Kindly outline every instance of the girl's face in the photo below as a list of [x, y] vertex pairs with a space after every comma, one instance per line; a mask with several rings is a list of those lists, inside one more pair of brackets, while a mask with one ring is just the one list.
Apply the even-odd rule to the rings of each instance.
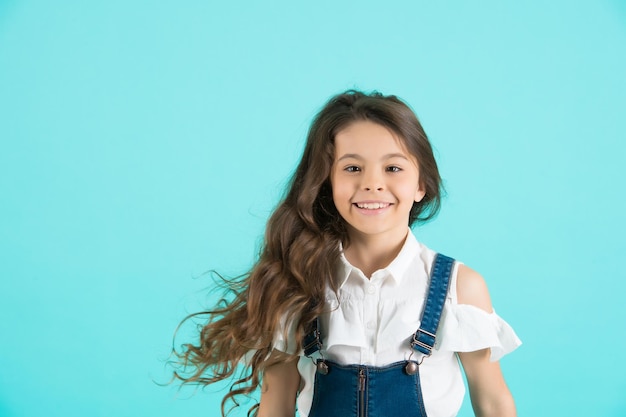
[[348, 232], [351, 239], [374, 237], [388, 238], [390, 243], [397, 243], [406, 236], [409, 222], [409, 216], [413, 203], [421, 200], [425, 193], [420, 185], [418, 164], [415, 158], [407, 152], [401, 140], [386, 127], [370, 121], [357, 121], [338, 132], [335, 137], [335, 157], [330, 176], [334, 203], [339, 213], [348, 225]]

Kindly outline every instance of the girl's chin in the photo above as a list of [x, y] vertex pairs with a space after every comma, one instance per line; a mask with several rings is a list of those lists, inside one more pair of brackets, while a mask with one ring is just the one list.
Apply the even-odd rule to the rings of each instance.
[[351, 238], [379, 238], [383, 237], [387, 238], [391, 241], [404, 238], [406, 235], [408, 228], [408, 221], [407, 224], [397, 225], [392, 227], [388, 226], [386, 227], [382, 225], [376, 227], [371, 225], [367, 225], [348, 223], [348, 233]]

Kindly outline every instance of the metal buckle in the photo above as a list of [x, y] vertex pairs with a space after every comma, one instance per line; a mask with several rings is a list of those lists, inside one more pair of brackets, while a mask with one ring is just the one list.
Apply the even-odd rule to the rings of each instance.
[[[429, 332], [420, 328], [417, 331], [413, 336], [413, 337], [411, 344], [411, 348], [415, 348], [416, 345], [421, 347], [428, 351], [428, 353], [424, 355], [428, 356], [426, 357], [431, 356], [435, 341], [436, 341], [436, 335]], [[431, 346], [425, 343], [418, 340], [417, 339], [416, 335], [417, 337], [419, 333], [421, 333], [431, 337], [433, 340], [433, 346]]]
[[320, 342], [320, 337], [319, 339], [320, 334], [319, 330], [316, 329], [313, 333], [314, 336], [311, 341], [307, 345], [303, 347], [304, 350], [308, 350], [309, 348], [315, 346], [316, 344], [319, 348]]

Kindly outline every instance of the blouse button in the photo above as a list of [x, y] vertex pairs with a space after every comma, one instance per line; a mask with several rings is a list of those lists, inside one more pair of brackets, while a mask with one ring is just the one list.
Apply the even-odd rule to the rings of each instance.
[[376, 291], [376, 287], [374, 285], [370, 285], [369, 287], [368, 285], [367, 292], [370, 294], [374, 294]]
[[367, 324], [367, 328], [370, 329], [374, 329], [375, 327], [375, 322], [373, 321], [369, 321]]

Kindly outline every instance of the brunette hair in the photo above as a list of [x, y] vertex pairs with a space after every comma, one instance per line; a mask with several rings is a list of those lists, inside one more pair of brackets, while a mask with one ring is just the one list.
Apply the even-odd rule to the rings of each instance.
[[[236, 396], [250, 394], [259, 387], [263, 370], [270, 365], [287, 358], [287, 354], [270, 357], [276, 332], [281, 331], [285, 340], [288, 332], [286, 323], [293, 323], [295, 331], [295, 346], [287, 346], [286, 351], [300, 352], [302, 339], [308, 326], [324, 309], [324, 294], [327, 287], [336, 289], [332, 278], [340, 254], [339, 243], [348, 244], [347, 227], [334, 205], [329, 177], [334, 160], [334, 138], [337, 133], [355, 121], [372, 121], [388, 128], [400, 139], [408, 151], [418, 162], [420, 182], [425, 191], [423, 200], [413, 203], [408, 223], [424, 222], [434, 217], [439, 210], [441, 199], [441, 180], [431, 146], [421, 125], [414, 113], [406, 104], [395, 96], [385, 96], [376, 92], [368, 94], [352, 89], [331, 98], [315, 117], [310, 128], [301, 160], [288, 185], [286, 194], [268, 221], [259, 258], [251, 271], [239, 280], [226, 281], [232, 300], [209, 311], [194, 314], [186, 318], [207, 315], [209, 320], [201, 327], [198, 345], [184, 344], [181, 351], [173, 351], [186, 372], [175, 372], [174, 376], [184, 383], [197, 383], [203, 385], [234, 378], [231, 389], [223, 398], [221, 410], [224, 416], [226, 401], [231, 400], [237, 405]], [[243, 359], [247, 362], [243, 372], [238, 375], [238, 368]]]

